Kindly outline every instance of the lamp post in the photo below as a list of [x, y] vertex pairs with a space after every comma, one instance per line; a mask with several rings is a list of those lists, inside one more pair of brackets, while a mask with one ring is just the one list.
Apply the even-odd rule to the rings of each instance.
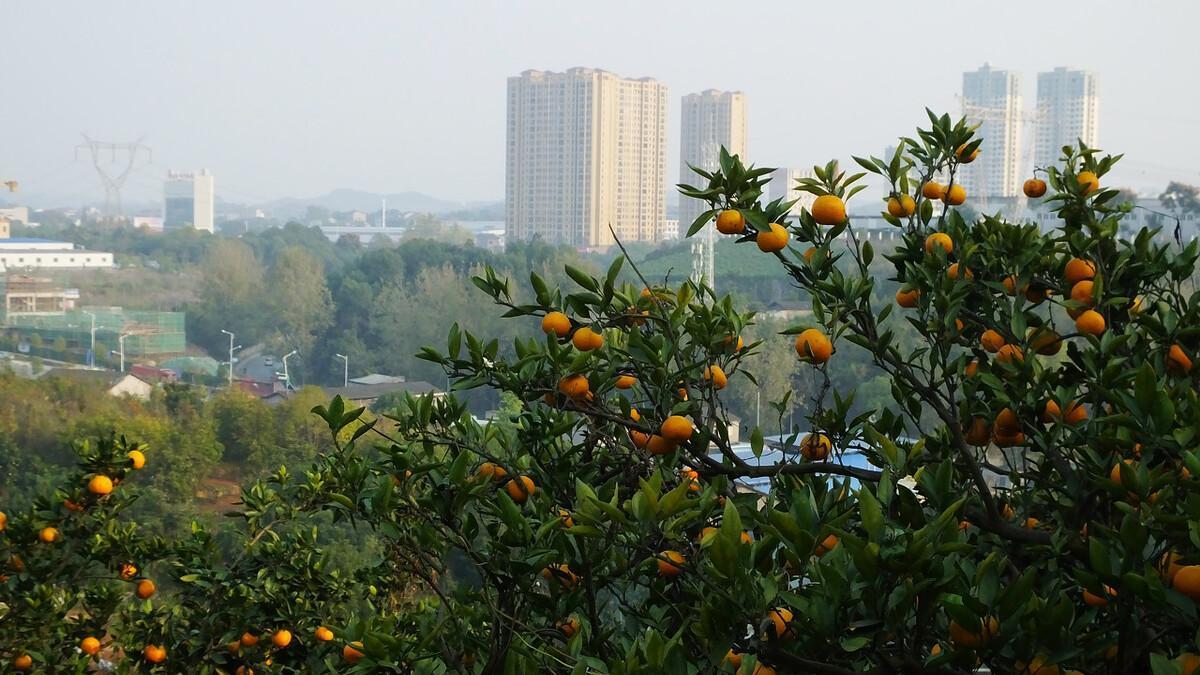
[[120, 361], [119, 372], [124, 372], [125, 360], [125, 351], [124, 342], [126, 338], [130, 336], [130, 334], [120, 334], [118, 338], [119, 351]]
[[292, 350], [282, 358], [283, 368], [284, 366], [285, 390], [291, 389], [290, 378], [287, 362], [288, 358], [297, 354], [297, 350]]
[[88, 315], [91, 321], [90, 334], [90, 346], [88, 358], [88, 366], [94, 368], [95, 364], [95, 347], [96, 325], [96, 317], [95, 313], [85, 310], [81, 310], [83, 314]]
[[234, 333], [223, 329], [219, 331], [229, 337], [228, 364], [228, 387], [232, 388], [233, 373], [234, 361], [233, 363], [234, 343], [235, 336]]
[[344, 363], [344, 375], [343, 388], [348, 387], [348, 356], [339, 353], [335, 355], [336, 357], [342, 359]]

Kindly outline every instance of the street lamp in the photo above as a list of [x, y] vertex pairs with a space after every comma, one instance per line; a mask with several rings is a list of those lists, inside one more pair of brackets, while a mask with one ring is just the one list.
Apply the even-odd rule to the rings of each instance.
[[119, 372], [124, 372], [125, 360], [125, 351], [124, 342], [126, 338], [130, 337], [130, 334], [120, 334], [118, 338], [119, 351], [120, 361]]
[[344, 377], [343, 388], [348, 387], [348, 356], [339, 353], [335, 355], [336, 357], [342, 359], [344, 363]]
[[95, 366], [95, 347], [96, 325], [96, 317], [95, 313], [85, 310], [81, 310], [83, 314], [88, 315], [91, 321], [90, 334], [90, 347], [88, 357], [88, 366], [94, 368]]
[[288, 358], [297, 354], [298, 350], [292, 350], [282, 358], [283, 368], [284, 366], [285, 390], [293, 388], [291, 386], [289, 373], [287, 363]]
[[219, 331], [229, 337], [229, 357], [228, 364], [229, 368], [228, 373], [228, 386], [232, 389], [233, 371], [234, 364], [233, 355], [235, 350], [241, 347], [234, 347], [234, 333], [223, 329]]

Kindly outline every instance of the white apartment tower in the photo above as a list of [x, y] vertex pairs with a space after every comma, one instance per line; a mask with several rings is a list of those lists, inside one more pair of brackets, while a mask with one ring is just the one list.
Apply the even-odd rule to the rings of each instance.
[[212, 233], [214, 229], [214, 178], [206, 169], [195, 173], [169, 171], [164, 186], [163, 229], [168, 230], [190, 227]]
[[1055, 164], [1061, 155], [1061, 148], [1066, 145], [1075, 146], [1080, 139], [1090, 147], [1098, 146], [1098, 115], [1099, 101], [1096, 73], [1058, 67], [1051, 71], [1039, 73], [1037, 81], [1037, 112], [1035, 158], [1036, 165], [1043, 167]]
[[[704, 179], [691, 170], [690, 166], [713, 172], [719, 168], [720, 149], [724, 146], [731, 155], [738, 155], [748, 164], [746, 151], [746, 96], [741, 92], [728, 92], [711, 89], [683, 96], [682, 102], [679, 182], [699, 187], [705, 183]], [[703, 201], [681, 196], [679, 207], [679, 226], [684, 234], [697, 217], [709, 207]]]
[[801, 191], [797, 188], [797, 179], [813, 177], [812, 169], [787, 168], [783, 167], [773, 170], [768, 187], [768, 194], [771, 201], [782, 198], [785, 202], [795, 200], [796, 202], [789, 211], [789, 215], [798, 216], [802, 209], [810, 207], [817, 197], [813, 194]]
[[1018, 74], [993, 68], [985, 63], [979, 70], [963, 73], [963, 113], [970, 123], [980, 125], [975, 135], [982, 139], [979, 158], [972, 163], [961, 167], [961, 182], [968, 192], [968, 199], [984, 201], [990, 198], [1010, 198], [1019, 196], [1023, 179], [1021, 160], [1021, 107], [1020, 78]]
[[665, 225], [666, 133], [667, 86], [650, 78], [626, 79], [603, 70], [574, 67], [563, 73], [529, 70], [507, 80], [506, 237], [523, 240], [538, 236], [549, 242], [584, 248], [603, 248], [615, 243], [609, 228], [610, 224], [622, 241], [656, 241], [662, 238]]

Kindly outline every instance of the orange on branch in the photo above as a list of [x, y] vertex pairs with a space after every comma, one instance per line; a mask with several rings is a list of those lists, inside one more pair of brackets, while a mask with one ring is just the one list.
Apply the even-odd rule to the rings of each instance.
[[941, 248], [944, 253], [948, 255], [953, 252], [954, 246], [952, 238], [947, 234], [943, 232], [935, 232], [927, 236], [924, 245], [924, 249], [927, 255], [932, 255], [935, 248]]
[[833, 349], [832, 342], [823, 332], [815, 328], [805, 330], [798, 335], [795, 342], [795, 349], [800, 357], [811, 361], [816, 364], [822, 364], [828, 361], [832, 354]]
[[536, 487], [532, 478], [523, 475], [516, 477], [508, 482], [505, 487], [508, 494], [512, 500], [518, 504], [523, 504], [532, 495], [536, 492]]
[[767, 229], [758, 232], [755, 240], [758, 247], [761, 251], [770, 253], [781, 251], [786, 247], [790, 237], [789, 231], [782, 225], [778, 223], [771, 223]]
[[838, 197], [833, 195], [820, 195], [814, 202], [811, 208], [811, 213], [814, 221], [821, 225], [837, 225], [846, 221], [846, 210], [844, 202]]
[[718, 231], [723, 234], [731, 235], [744, 233], [745, 229], [745, 218], [739, 211], [730, 209], [720, 211], [716, 219], [716, 226]]
[[541, 324], [542, 331], [547, 334], [553, 334], [560, 338], [565, 337], [570, 334], [571, 326], [571, 322], [567, 315], [558, 311], [553, 311], [546, 314], [543, 318]]

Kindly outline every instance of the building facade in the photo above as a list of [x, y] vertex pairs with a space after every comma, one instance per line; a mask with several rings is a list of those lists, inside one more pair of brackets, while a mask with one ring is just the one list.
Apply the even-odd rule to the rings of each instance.
[[[747, 165], [747, 140], [746, 96], [741, 92], [720, 91], [711, 89], [683, 96], [681, 110], [681, 132], [679, 182], [697, 186], [705, 180], [691, 169], [692, 166], [710, 172], [719, 169], [720, 148], [724, 147], [731, 155], [739, 155]], [[678, 220], [685, 233], [698, 216], [709, 208], [705, 202], [680, 195]]]
[[548, 242], [584, 248], [603, 248], [615, 243], [609, 225], [623, 241], [656, 241], [662, 238], [665, 218], [666, 86], [650, 78], [628, 79], [598, 69], [574, 68], [562, 73], [529, 70], [507, 80], [506, 231], [508, 240], [524, 240], [539, 237]]
[[797, 189], [797, 179], [813, 177], [812, 169], [804, 169], [783, 167], [775, 169], [772, 173], [768, 187], [768, 194], [771, 201], [781, 198], [785, 201], [797, 200], [788, 214], [797, 217], [803, 208], [811, 208], [816, 196], [810, 193], [804, 192]]
[[1098, 124], [1099, 98], [1096, 73], [1059, 67], [1051, 71], [1039, 73], [1037, 81], [1037, 110], [1035, 156], [1036, 166], [1043, 167], [1053, 165], [1058, 161], [1063, 146], [1074, 146], [1081, 140], [1090, 147], [1098, 147]]
[[994, 69], [985, 63], [979, 70], [963, 74], [963, 113], [970, 123], [980, 125], [975, 135], [982, 139], [979, 158], [972, 163], [961, 167], [961, 179], [955, 178], [966, 188], [969, 200], [984, 202], [989, 199], [1016, 197], [1020, 192], [1024, 177], [1021, 165], [1021, 142], [1022, 104], [1020, 76], [1016, 73]]
[[167, 230], [191, 227], [212, 233], [214, 229], [214, 177], [205, 170], [197, 172], [169, 172], [164, 185], [163, 229]]
[[49, 269], [112, 268], [114, 264], [113, 253], [77, 249], [72, 243], [36, 238], [0, 238], [0, 272], [12, 272], [24, 270]]

